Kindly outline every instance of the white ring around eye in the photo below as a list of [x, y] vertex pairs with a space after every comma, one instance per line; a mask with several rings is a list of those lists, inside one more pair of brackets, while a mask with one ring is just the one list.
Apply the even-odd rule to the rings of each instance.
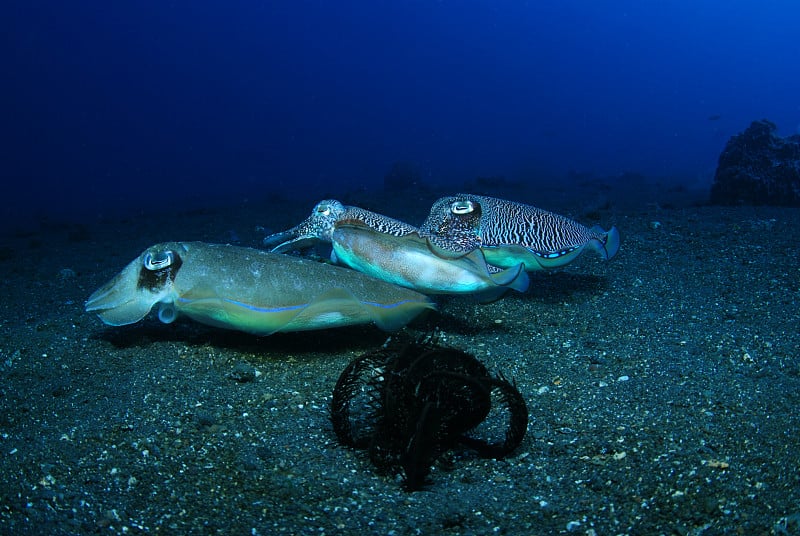
[[451, 204], [451, 213], [458, 215], [468, 214], [474, 211], [474, 206], [473, 202], [466, 200], [468, 201], [456, 201]]
[[163, 252], [155, 254], [149, 253], [146, 254], [143, 260], [143, 265], [147, 270], [154, 271], [158, 271], [163, 269], [172, 265], [174, 261], [174, 255], [172, 251], [168, 250]]

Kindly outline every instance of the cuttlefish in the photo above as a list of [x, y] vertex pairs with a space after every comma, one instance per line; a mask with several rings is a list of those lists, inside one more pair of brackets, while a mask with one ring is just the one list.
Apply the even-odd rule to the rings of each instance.
[[371, 322], [386, 330], [399, 329], [425, 310], [434, 308], [433, 303], [424, 295], [351, 270], [310, 260], [243, 247], [195, 242], [166, 242], [149, 247], [112, 279], [92, 294], [86, 303], [86, 312], [95, 312], [105, 324], [116, 326], [139, 322], [158, 304], [158, 318], [165, 323], [171, 323], [181, 314], [200, 323], [262, 335], [275, 333], [329, 328]]
[[429, 239], [415, 232], [400, 236], [382, 233], [357, 220], [343, 220], [335, 226], [332, 235], [333, 259], [354, 269], [397, 285], [429, 294], [470, 294], [488, 300], [497, 298], [510, 288], [522, 292], [528, 289], [529, 279], [521, 264], [502, 270], [492, 270], [480, 249], [464, 252], [455, 252], [438, 246]]
[[264, 244], [272, 247], [272, 252], [284, 252], [311, 246], [317, 243], [330, 243], [332, 248], [331, 260], [388, 282], [429, 294], [473, 294], [482, 299], [494, 299], [510, 288], [524, 293], [530, 283], [521, 265], [508, 267], [504, 270], [488, 265], [482, 252], [463, 249], [451, 243], [447, 235], [426, 235], [414, 226], [387, 216], [357, 207], [344, 205], [337, 200], [323, 200], [316, 205], [307, 219], [289, 230], [271, 235], [264, 239]]
[[319, 243], [332, 243], [334, 229], [340, 221], [357, 221], [381, 233], [396, 236], [402, 236], [419, 231], [416, 227], [399, 220], [355, 206], [344, 205], [339, 200], [327, 199], [316, 204], [308, 218], [299, 224], [286, 231], [272, 234], [263, 239], [264, 245], [271, 247], [271, 251], [278, 253], [307, 248]]
[[618, 230], [613, 226], [608, 232], [597, 226], [590, 228], [565, 217], [529, 205], [486, 196], [467, 194], [439, 198], [432, 206], [428, 217], [420, 228], [422, 234], [446, 238], [451, 247], [463, 251], [481, 250], [488, 264], [503, 268], [513, 267], [523, 264], [526, 271], [535, 271], [559, 267], [573, 261], [587, 248], [595, 250], [605, 259], [611, 259], [619, 250], [620, 238]]

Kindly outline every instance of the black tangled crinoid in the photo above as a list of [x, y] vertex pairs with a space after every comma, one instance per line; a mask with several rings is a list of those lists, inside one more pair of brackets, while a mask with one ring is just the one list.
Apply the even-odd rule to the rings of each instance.
[[[399, 472], [403, 474], [405, 488], [410, 491], [419, 489], [424, 485], [434, 462], [446, 452], [459, 445], [473, 449], [481, 457], [500, 459], [506, 456], [520, 444], [526, 432], [528, 420], [527, 406], [517, 388], [502, 376], [492, 376], [481, 362], [464, 351], [439, 345], [435, 336], [428, 336], [418, 341], [400, 343], [391, 341], [378, 350], [362, 355], [350, 363], [341, 374], [334, 389], [331, 406], [333, 427], [340, 443], [354, 448], [367, 449], [372, 462], [382, 473]], [[470, 435], [490, 414], [494, 404], [507, 414], [503, 438], [493, 441]]]

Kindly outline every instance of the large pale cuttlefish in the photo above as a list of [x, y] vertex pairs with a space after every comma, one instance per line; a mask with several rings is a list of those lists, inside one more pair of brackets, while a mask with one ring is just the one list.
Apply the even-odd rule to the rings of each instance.
[[529, 281], [521, 265], [508, 267], [504, 270], [488, 265], [481, 251], [463, 250], [452, 244], [447, 236], [425, 236], [415, 227], [399, 220], [357, 207], [344, 205], [337, 200], [323, 200], [316, 205], [307, 219], [291, 229], [264, 238], [264, 244], [271, 247], [273, 252], [283, 252], [305, 248], [320, 242], [332, 244], [332, 260], [388, 282], [429, 294], [471, 294], [483, 299], [494, 299], [510, 288], [522, 292], [527, 289]]
[[473, 295], [482, 300], [494, 300], [511, 288], [523, 293], [528, 288], [529, 280], [522, 264], [501, 270], [490, 267], [480, 249], [464, 252], [457, 252], [437, 246], [428, 238], [414, 232], [399, 236], [379, 232], [359, 221], [345, 220], [336, 225], [332, 234], [333, 259], [362, 272], [392, 283], [428, 294], [466, 294]]
[[158, 304], [158, 318], [165, 323], [173, 322], [178, 315], [184, 315], [200, 323], [262, 335], [283, 332], [320, 329], [373, 322], [382, 329], [391, 330], [402, 327], [423, 311], [435, 307], [425, 295], [348, 269], [305, 259], [242, 247], [194, 242], [168, 242], [149, 247], [112, 279], [91, 295], [86, 303], [86, 310], [97, 314], [105, 324], [116, 326], [139, 322]]
[[574, 260], [587, 248], [596, 250], [604, 259], [611, 259], [619, 250], [620, 238], [618, 230], [613, 226], [608, 232], [597, 226], [590, 228], [563, 216], [521, 203], [485, 196], [469, 194], [459, 194], [438, 199], [432, 206], [429, 215], [419, 230], [427, 236], [446, 237], [450, 246], [463, 251], [471, 251], [479, 248], [490, 265], [506, 268], [523, 264], [526, 271], [535, 271], [563, 266]]

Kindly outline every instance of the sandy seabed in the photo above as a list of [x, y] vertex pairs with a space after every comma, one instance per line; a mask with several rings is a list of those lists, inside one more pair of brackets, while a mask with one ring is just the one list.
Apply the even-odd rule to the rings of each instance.
[[[352, 359], [381, 345], [388, 335], [371, 326], [257, 337], [180, 320], [167, 326], [151, 316], [137, 325], [112, 329], [82, 309], [87, 296], [151, 244], [167, 240], [233, 241], [256, 248], [263, 234], [256, 224], [278, 231], [304, 219], [311, 207], [262, 204], [258, 207], [196, 211], [176, 217], [149, 217], [95, 226], [55, 226], [1, 237], [2, 299], [0, 306], [0, 533], [9, 534], [193, 533], [198, 534], [616, 534], [717, 535], [800, 534], [800, 260], [800, 212], [796, 209], [710, 207], [600, 211], [582, 223], [616, 224], [624, 238], [619, 256], [607, 264], [587, 255], [560, 271], [533, 275], [531, 289], [487, 305], [464, 299], [440, 300], [439, 309], [405, 329], [413, 338], [438, 327], [444, 344], [466, 350], [516, 382], [531, 411], [527, 436], [507, 460], [485, 460], [459, 449], [435, 466], [425, 490], [405, 493], [397, 477], [377, 474], [365, 453], [337, 446], [327, 411], [336, 377]], [[371, 205], [371, 209], [403, 218], [402, 211]]]

